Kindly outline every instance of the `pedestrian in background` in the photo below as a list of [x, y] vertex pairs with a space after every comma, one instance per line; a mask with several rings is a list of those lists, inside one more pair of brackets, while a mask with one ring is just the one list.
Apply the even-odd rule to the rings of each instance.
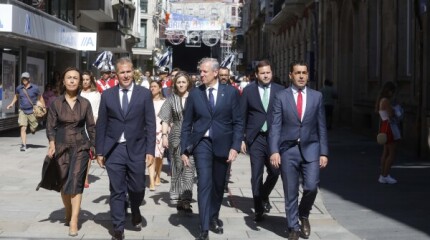
[[[259, 222], [263, 220], [263, 214], [270, 212], [271, 207], [269, 196], [276, 184], [279, 177], [279, 170], [270, 164], [270, 157], [268, 141], [268, 134], [272, 123], [273, 103], [275, 95], [284, 88], [283, 86], [272, 82], [272, 72], [271, 63], [267, 60], [263, 60], [258, 62], [255, 73], [256, 73], [257, 80], [244, 89], [241, 98], [241, 108], [244, 118], [244, 127], [245, 131], [244, 138], [241, 149], [244, 154], [249, 150], [251, 166], [251, 181], [254, 204], [254, 213], [255, 211], [254, 221]], [[265, 166], [267, 171], [267, 176], [263, 184], [263, 176]]]
[[381, 158], [381, 173], [378, 180], [380, 183], [393, 184], [397, 183], [397, 180], [390, 176], [391, 167], [394, 161], [396, 155], [397, 143], [401, 138], [400, 127], [400, 122], [402, 115], [401, 109], [396, 115], [396, 108], [400, 108], [400, 106], [396, 105], [394, 99], [395, 94], [396, 90], [396, 86], [393, 82], [389, 81], [384, 83], [378, 96], [376, 102], [375, 111], [379, 114], [380, 120], [379, 132], [386, 133], [387, 137], [387, 140], [383, 147], [383, 152]]
[[327, 79], [324, 82], [324, 87], [319, 91], [322, 93], [323, 97], [323, 101], [325, 109], [326, 119], [327, 129], [329, 130], [332, 128], [333, 114], [335, 102], [338, 97], [336, 90], [333, 86], [333, 82], [331, 80]]
[[97, 133], [96, 137], [97, 161], [100, 167], [106, 167], [110, 182], [109, 186], [110, 192], [110, 209], [113, 226], [113, 239], [118, 240], [124, 239], [124, 231], [126, 215], [126, 194], [128, 193], [131, 211], [131, 222], [136, 230], [141, 230], [142, 226], [142, 216], [140, 210], [140, 206], [144, 198], [145, 190], [145, 175], [146, 165], [153, 165], [155, 150], [156, 124], [154, 108], [151, 92], [145, 88], [134, 84], [133, 75], [133, 65], [131, 59], [123, 57], [119, 59], [116, 64], [116, 68], [119, 81], [119, 85], [105, 91], [102, 95], [99, 110], [99, 114], [96, 127]]
[[62, 81], [60, 88], [60, 96], [56, 98], [52, 104], [48, 113], [46, 132], [49, 142], [48, 157], [54, 160], [57, 167], [53, 170], [59, 172], [52, 174], [59, 176], [59, 179], [45, 179], [49, 182], [53, 182], [53, 190], [60, 191], [65, 210], [65, 215], [66, 223], [69, 227], [69, 236], [78, 236], [78, 221], [88, 163], [90, 156], [89, 152], [95, 145], [95, 125], [93, 113], [90, 102], [79, 95], [80, 83], [82, 76], [79, 70], [72, 67], [66, 69], [61, 77]]
[[[52, 103], [56, 98], [57, 96], [52, 85], [48, 83], [48, 84], [45, 85], [45, 89], [43, 94], [42, 94], [45, 104], [47, 112], [48, 110], [49, 112], [49, 108]], [[46, 125], [46, 121], [47, 115], [46, 115], [43, 120], [43, 125]]]
[[21, 76], [21, 84], [16, 88], [15, 93], [11, 103], [7, 106], [7, 110], [13, 107], [15, 103], [19, 100], [19, 108], [18, 123], [20, 127], [20, 134], [22, 143], [19, 151], [26, 151], [27, 147], [27, 126], [30, 125], [30, 131], [33, 135], [36, 131], [38, 126], [38, 121], [33, 113], [33, 105], [39, 104], [43, 107], [45, 107], [45, 102], [43, 98], [37, 85], [31, 83], [30, 73], [24, 72]]
[[156, 117], [156, 136], [155, 157], [155, 163], [149, 166], [148, 165], [149, 181], [150, 179], [149, 188], [151, 191], [155, 191], [155, 186], [159, 186], [161, 183], [161, 173], [163, 162], [163, 156], [165, 148], [164, 148], [162, 140], [162, 120], [158, 115], [164, 102], [165, 102], [165, 98], [163, 97], [161, 89], [163, 87], [159, 81], [151, 81], [150, 86], [150, 92], [151, 90], [153, 100]]
[[172, 159], [171, 174], [170, 198], [173, 202], [177, 202], [177, 211], [183, 211], [188, 214], [192, 213], [191, 205], [194, 176], [194, 163], [192, 160], [190, 166], [185, 166], [181, 159], [181, 154], [180, 137], [183, 118], [183, 112], [186, 106], [187, 100], [192, 84], [191, 79], [187, 73], [180, 70], [173, 79], [173, 93], [164, 103], [158, 115], [162, 122], [162, 136], [163, 146], [169, 150], [170, 159]]
[[[328, 162], [328, 142], [322, 94], [306, 86], [309, 79], [309, 75], [307, 63], [300, 61], [291, 63], [289, 76], [291, 80], [292, 86], [279, 92], [275, 97], [273, 105], [273, 120], [269, 135], [270, 159], [273, 166], [280, 169], [283, 182], [285, 201], [285, 209], [289, 234], [289, 240], [297, 240], [301, 237], [306, 239], [310, 237], [311, 229], [309, 221], [309, 215], [317, 194], [320, 172], [320, 168], [325, 168]], [[302, 181], [303, 191], [302, 197], [299, 204], [298, 198], [299, 196], [299, 186]]]
[[168, 98], [172, 93], [171, 89], [172, 87], [172, 82], [170, 78], [169, 77], [169, 73], [170, 69], [167, 67], [160, 67], [158, 72], [159, 76], [159, 81], [161, 82], [162, 86], [162, 93], [164, 97]]
[[102, 75], [100, 79], [96, 81], [97, 88], [100, 93], [104, 93], [102, 92], [117, 85], [118, 83], [118, 79], [116, 78], [116, 74], [112, 72], [112, 70], [108, 65], [104, 65], [100, 71]]
[[[97, 90], [95, 79], [91, 72], [87, 71], [84, 71], [82, 75], [82, 79], [81, 83], [82, 89], [79, 95], [87, 99], [91, 104], [91, 106], [94, 118], [94, 121], [96, 124], [97, 120], [99, 107], [100, 103], [101, 95]], [[88, 175], [91, 164], [91, 159], [89, 160], [87, 170], [84, 187], [89, 189], [89, 186]], [[95, 156], [90, 156], [91, 158], [95, 158]]]
[[226, 84], [220, 84], [218, 80], [219, 68], [219, 64], [217, 60], [213, 58], [203, 58], [199, 63], [199, 69], [201, 78], [203, 85], [191, 91], [187, 101], [184, 113], [184, 119], [181, 132], [181, 157], [185, 167], [191, 167], [192, 163], [190, 157], [193, 154], [197, 171], [198, 185], [198, 198], [199, 214], [201, 230], [198, 240], [205, 240], [209, 239], [208, 232], [210, 230], [218, 234], [223, 234], [223, 223], [219, 218], [221, 205], [223, 198], [225, 181], [229, 163], [235, 160], [240, 150], [241, 144], [243, 137], [243, 119], [240, 110], [240, 96], [238, 91], [233, 87]]

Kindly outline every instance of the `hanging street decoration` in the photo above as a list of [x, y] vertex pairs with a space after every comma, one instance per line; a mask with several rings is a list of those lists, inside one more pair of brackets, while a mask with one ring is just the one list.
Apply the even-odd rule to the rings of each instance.
[[[185, 41], [186, 47], [200, 47], [202, 42], [209, 47], [213, 47], [221, 40], [223, 47], [230, 46], [231, 42], [225, 41], [221, 39], [231, 39], [233, 34], [230, 29], [230, 24], [226, 24], [219, 20], [211, 20], [199, 17], [171, 12], [166, 14], [165, 18], [166, 26], [165, 32], [166, 38], [172, 45], [178, 45]], [[229, 36], [225, 36], [224, 32], [228, 32]]]

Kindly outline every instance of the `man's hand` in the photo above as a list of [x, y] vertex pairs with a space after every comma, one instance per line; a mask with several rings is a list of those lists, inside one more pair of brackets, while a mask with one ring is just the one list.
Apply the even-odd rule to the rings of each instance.
[[181, 159], [183, 162], [184, 166], [188, 167], [190, 166], [189, 157], [187, 155], [183, 154], [181, 155]]
[[320, 168], [325, 168], [327, 166], [328, 162], [328, 158], [325, 156], [320, 156]]
[[11, 104], [7, 106], [7, 110], [8, 109], [12, 108], [13, 104]]
[[244, 141], [242, 141], [241, 146], [241, 152], [245, 154], [247, 153], [247, 149], [246, 144]]
[[229, 163], [235, 161], [236, 157], [237, 157], [238, 153], [235, 149], [230, 149], [229, 154], [227, 161]]
[[97, 162], [101, 168], [105, 168], [105, 157], [103, 156], [97, 156]]
[[281, 164], [281, 158], [279, 153], [273, 153], [270, 157], [270, 161], [273, 167], [274, 166], [275, 168], [279, 168]]
[[151, 166], [154, 162], [154, 156], [150, 154], [146, 154], [146, 165], [147, 167]]

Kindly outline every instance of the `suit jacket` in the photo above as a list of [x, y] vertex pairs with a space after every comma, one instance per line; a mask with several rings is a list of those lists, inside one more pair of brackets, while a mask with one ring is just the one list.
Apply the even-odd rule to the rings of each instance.
[[328, 143], [325, 116], [325, 112], [321, 93], [306, 87], [306, 108], [301, 122], [299, 117], [291, 86], [290, 87], [277, 93], [274, 100], [273, 109], [273, 120], [269, 134], [269, 142], [270, 154], [277, 153], [281, 153], [296, 145], [298, 139], [300, 139], [300, 146], [304, 159], [309, 162], [314, 161], [318, 161], [321, 155], [328, 156]]
[[212, 112], [210, 107], [208, 98], [206, 92], [206, 86], [202, 85], [194, 89], [189, 93], [184, 112], [184, 118], [181, 133], [181, 150], [182, 154], [192, 154], [195, 147], [202, 139], [207, 131], [212, 125], [212, 145], [215, 156], [228, 158], [230, 149], [240, 150], [243, 133], [243, 119], [240, 110], [240, 98], [239, 93], [234, 87], [227, 85], [219, 84], [214, 111]]
[[121, 107], [119, 95], [119, 85], [104, 91], [101, 97], [99, 112], [96, 128], [96, 153], [107, 157], [120, 138], [121, 135], [124, 131], [128, 152], [132, 160], [145, 160], [146, 154], [150, 154], [154, 156], [155, 152], [156, 134], [156, 120], [154, 107], [151, 92], [147, 89], [140, 86], [134, 85], [127, 113], [124, 114]]
[[272, 116], [273, 107], [273, 103], [276, 93], [284, 89], [283, 86], [272, 82], [270, 86], [270, 95], [268, 108], [266, 113], [259, 92], [258, 82], [252, 82], [243, 90], [241, 98], [241, 110], [244, 117], [245, 139], [248, 146], [253, 143], [265, 122], [267, 121], [268, 132], [269, 131], [273, 119]]

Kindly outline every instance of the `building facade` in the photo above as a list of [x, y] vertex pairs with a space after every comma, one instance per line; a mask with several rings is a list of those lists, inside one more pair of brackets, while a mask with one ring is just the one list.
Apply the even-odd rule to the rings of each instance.
[[375, 137], [379, 127], [379, 117], [375, 110], [376, 96], [385, 81], [394, 81], [398, 87], [397, 99], [404, 106], [406, 114], [403, 123], [401, 149], [405, 149], [410, 154], [427, 160], [429, 155], [430, 99], [429, 95], [430, 87], [428, 83], [430, 58], [429, 42], [429, 24], [428, 13], [429, 1], [424, 0], [267, 0], [259, 1], [253, 0], [246, 3], [245, 8], [250, 11], [250, 18], [245, 26], [246, 58], [248, 64], [265, 57], [273, 62], [275, 74], [288, 85], [288, 65], [293, 60], [306, 60], [310, 67], [310, 86], [316, 89], [321, 88], [325, 79], [332, 79], [339, 95], [335, 111], [336, 126], [347, 126], [370, 137]]
[[29, 71], [33, 83], [39, 86], [42, 94], [46, 84], [56, 85], [63, 70], [69, 66], [75, 66], [83, 70], [91, 70], [97, 76], [99, 71], [92, 66], [98, 54], [104, 51], [112, 51], [115, 57], [130, 56], [131, 50], [139, 38], [135, 21], [136, 4], [129, 0], [104, 0], [100, 1], [72, 0], [64, 0], [60, 1], [52, 0], [33, 1], [29, 0], [0, 0], [0, 107], [0, 131], [17, 127], [18, 108], [6, 109], [7, 105], [11, 102], [15, 93], [15, 89], [20, 83], [20, 74], [25, 71]]

